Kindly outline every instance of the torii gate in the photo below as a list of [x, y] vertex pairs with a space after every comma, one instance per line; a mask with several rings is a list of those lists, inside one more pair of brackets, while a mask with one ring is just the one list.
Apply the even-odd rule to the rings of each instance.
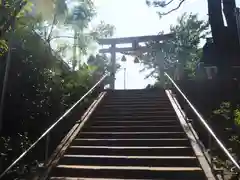
[[[163, 35], [141, 36], [134, 37], [118, 38], [98, 39], [98, 43], [101, 45], [110, 45], [110, 48], [104, 48], [99, 50], [99, 53], [110, 53], [111, 55], [111, 63], [112, 69], [111, 67], [110, 82], [110, 89], [114, 89], [115, 87], [115, 77], [116, 69], [115, 71], [116, 61], [116, 54], [117, 52], [121, 53], [135, 51], [140, 51], [141, 53], [148, 52], [155, 52], [157, 53], [158, 51], [154, 51], [154, 49], [153, 48], [149, 48], [144, 46], [140, 46], [139, 43], [141, 43], [152, 42], [152, 41], [161, 43], [166, 40], [168, 40], [174, 37], [174, 34], [165, 34]], [[120, 48], [116, 47], [117, 44], [131, 44], [131, 47], [122, 47]], [[156, 58], [157, 57], [159, 56], [156, 54]]]

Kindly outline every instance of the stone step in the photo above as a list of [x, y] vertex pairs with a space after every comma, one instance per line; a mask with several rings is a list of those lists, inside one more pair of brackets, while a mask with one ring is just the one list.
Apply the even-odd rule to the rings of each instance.
[[80, 137], [87, 138], [111, 138], [115, 139], [119, 138], [123, 139], [128, 138], [134, 139], [141, 138], [153, 139], [160, 138], [186, 138], [186, 134], [185, 133], [181, 131], [182, 132], [111, 132], [113, 133], [107, 132], [80, 132], [77, 136], [77, 138], [82, 138]]
[[174, 148], [174, 146], [161, 146], [163, 147], [155, 146], [105, 146], [70, 146], [67, 151], [66, 154], [82, 155], [101, 155], [122, 156], [194, 156], [194, 152], [193, 152], [191, 147], [189, 146], [177, 146], [177, 144]]
[[136, 97], [132, 96], [128, 96], [130, 97], [107, 97], [106, 100], [111, 101], [123, 102], [124, 100], [124, 102], [133, 101], [135, 102], [136, 100], [136, 102], [141, 101], [148, 101], [146, 102], [153, 101], [157, 101], [155, 100], [160, 101], [169, 102], [169, 99], [165, 96], [160, 97], [158, 96], [134, 96]]
[[206, 178], [202, 172], [201, 168], [197, 167], [152, 167], [130, 166], [94, 166], [72, 165], [59, 165], [52, 171], [52, 176], [56, 175], [59, 176], [91, 178], [111, 178], [132, 179], [144, 178], [145, 179], [165, 179], [163, 180], [175, 179], [202, 180]]
[[104, 105], [126, 105], [124, 104], [129, 105], [135, 105], [137, 106], [139, 104], [146, 106], [153, 104], [158, 104], [159, 106], [170, 105], [170, 101], [168, 100], [164, 100], [154, 99], [150, 100], [146, 99], [133, 100], [130, 99], [126, 100], [114, 100], [105, 102]]
[[126, 106], [117, 106], [119, 107], [112, 106], [114, 107], [108, 106], [110, 107], [105, 107], [98, 110], [101, 110], [101, 112], [105, 112], [114, 111], [112, 112], [118, 111], [122, 111], [126, 112], [125, 111], [129, 112], [136, 111], [173, 111], [172, 107], [171, 106], [167, 107], [160, 107], [156, 106], [151, 107], [145, 106], [147, 107], [141, 107], [135, 106], [131, 108], [130, 108]]
[[89, 121], [86, 125], [103, 126], [113, 126], [117, 125], [121, 126], [122, 125], [131, 127], [132, 126], [163, 126], [167, 126], [180, 125], [180, 122], [175, 120], [148, 120], [144, 121], [144, 120], [139, 121], [135, 120], [136, 121], [120, 120], [114, 120], [116, 121], [110, 120], [102, 120], [96, 121], [96, 120], [94, 121]]
[[109, 115], [107, 116], [104, 115], [100, 116], [94, 116], [91, 121], [100, 120], [128, 120], [134, 121], [145, 120], [143, 121], [150, 120], [160, 120], [158, 121], [162, 120], [166, 121], [167, 120], [176, 120], [177, 122], [177, 118], [175, 114], [165, 115], [167, 114], [163, 115], [150, 114], [146, 114], [144, 115], [138, 116], [134, 115], [136, 116], [131, 115], [117, 116], [111, 115], [110, 117]]
[[59, 164], [62, 165], [80, 165], [89, 166], [87, 165], [96, 166], [133, 166], [154, 167], [172, 167], [173, 165], [176, 167], [198, 167], [199, 165], [197, 160], [196, 157], [192, 156], [139, 156], [117, 156], [95, 155], [75, 155], [67, 154], [60, 160]]
[[96, 139], [82, 138], [78, 138], [74, 140], [71, 145], [76, 146], [177, 146], [175, 145], [182, 146], [190, 146], [189, 140], [185, 138], [178, 138], [172, 139], [168, 138], [162, 139]]
[[82, 132], [117, 132], [150, 132], [148, 133], [155, 132], [179, 132], [183, 131], [182, 127], [180, 125], [178, 126], [85, 126], [82, 130]]
[[99, 117], [104, 116], [104, 117], [108, 116], [121, 116], [119, 117], [124, 116], [152, 116], [156, 115], [161, 116], [171, 116], [175, 115], [175, 112], [171, 110], [167, 110], [163, 111], [164, 110], [160, 111], [107, 111], [103, 112], [105, 111], [100, 111], [95, 113], [94, 116], [101, 116]]
[[[50, 177], [50, 180], [127, 180], [125, 179], [121, 179], [117, 178], [119, 179], [113, 178], [91, 178], [77, 177]], [[139, 180], [151, 180], [149, 179], [136, 179]], [[126, 179], [129, 180], [137, 180], [135, 179]]]
[[154, 103], [148, 104], [139, 104], [141, 103], [136, 104], [132, 103], [134, 104], [127, 103], [129, 104], [111, 104], [108, 102], [104, 103], [103, 103], [101, 107], [101, 109], [110, 108], [129, 108], [127, 109], [131, 108], [129, 109], [134, 108], [172, 108], [172, 105], [169, 103], [156, 103], [152, 104]]

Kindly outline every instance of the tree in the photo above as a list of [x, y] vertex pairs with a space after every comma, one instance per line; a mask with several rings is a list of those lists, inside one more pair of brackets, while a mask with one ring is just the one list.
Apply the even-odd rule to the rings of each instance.
[[113, 36], [115, 29], [115, 27], [113, 25], [109, 24], [107, 24], [103, 21], [101, 21], [100, 24], [99, 24], [92, 29], [90, 33], [90, 35], [95, 39], [93, 40], [97, 40], [99, 38], [108, 38]]
[[[49, 13], [49, 17], [45, 17], [49, 21], [47, 30], [50, 31], [45, 39], [49, 42], [53, 42], [58, 43], [58, 49], [61, 50], [61, 54], [66, 54], [66, 52], [72, 51], [72, 56], [67, 61], [71, 64], [72, 70], [77, 70], [77, 67], [83, 62], [80, 62], [81, 56], [87, 55], [89, 48], [89, 46], [96, 42], [98, 38], [103, 37], [111, 37], [114, 32], [114, 26], [105, 23], [101, 20], [100, 24], [90, 30], [89, 30], [88, 26], [90, 21], [91, 21], [95, 14], [95, 9], [94, 5], [91, 0], [84, 1], [80, 0], [75, 1], [69, 1], [68, 3], [70, 4], [74, 2], [75, 5], [71, 6], [67, 6], [65, 1], [58, 1], [45, 4], [50, 7], [54, 6], [59, 8], [55, 8], [53, 14]], [[59, 30], [69, 32], [70, 36], [59, 36], [58, 34]], [[45, 5], [42, 5], [44, 10]], [[67, 41], [65, 37], [69, 38]]]
[[[0, 49], [1, 47], [1, 53], [0, 55], [2, 55], [8, 51], [4, 74], [3, 83], [1, 94], [0, 113], [0, 132], [2, 128], [2, 117], [4, 102], [5, 95], [6, 89], [6, 85], [8, 80], [9, 70], [11, 59], [11, 48], [14, 34], [17, 28], [25, 28], [24, 18], [26, 13], [30, 10], [29, 6], [28, 1], [15, 1], [9, 0], [3, 2], [0, 7], [3, 12], [1, 19], [2, 27], [2, 31], [3, 33], [0, 34], [5, 36], [0, 37], [5, 39], [1, 39], [1, 43]], [[6, 43], [8, 40], [8, 44]], [[10, 46], [9, 48], [7, 47]]]
[[[161, 7], [159, 8], [164, 8], [172, 4], [172, 2], [173, 4], [175, 0], [168, 0], [170, 1], [162, 0], [146, 0], [146, 4], [149, 6], [153, 6], [158, 8]], [[177, 3], [179, 4], [175, 7], [171, 9], [166, 12], [159, 12], [157, 13], [161, 16], [167, 15], [176, 10], [180, 8], [181, 6], [186, 0], [179, 0], [181, 1]]]
[[0, 19], [0, 56], [1, 56], [8, 50], [8, 46], [6, 34], [10, 31], [17, 22], [18, 21], [22, 21], [22, 18], [24, 18], [24, 15], [30, 12], [31, 10], [32, 3], [27, 0], [20, 0], [16, 1], [12, 0], [4, 0], [0, 5], [1, 16]]
[[[99, 68], [89, 65], [85, 63], [80, 66], [79, 70], [71, 71], [68, 65], [57, 56], [48, 40], [48, 36], [52, 38], [57, 35], [56, 28], [67, 28], [65, 24], [60, 22], [59, 17], [56, 23], [48, 23], [52, 25], [48, 27], [48, 33], [44, 33], [44, 22], [37, 16], [31, 16], [25, 13], [20, 17], [16, 16], [16, 27], [13, 36], [13, 43], [11, 56], [13, 61], [10, 67], [9, 76], [9, 80], [7, 84], [7, 91], [3, 117], [4, 122], [4, 126], [0, 139], [0, 172], [5, 168], [34, 141], [38, 138], [43, 131], [50, 125], [68, 108], [90, 89], [98, 79], [96, 75], [96, 68], [103, 75], [102, 69], [105, 73], [104, 65]], [[42, 155], [44, 145], [40, 144], [39, 148], [18, 164], [8, 175], [11, 176], [7, 179], [26, 179], [25, 174], [30, 172], [32, 167], [37, 167], [31, 163], [37, 159], [43, 161]], [[60, 125], [57, 130], [51, 133], [51, 151], [54, 149], [61, 139], [71, 127], [76, 119], [73, 118], [68, 121], [64, 121], [64, 125]], [[6, 53], [2, 54], [0, 64], [0, 77], [2, 80], [2, 76], [6, 62]], [[92, 31], [82, 32], [82, 37], [91, 34], [92, 39], [98, 37], [92, 35]], [[78, 111], [81, 114], [86, 108], [85, 101]], [[67, 46], [59, 46], [58, 53], [61, 53]], [[4, 35], [4, 40], [8, 41], [9, 35], [8, 30]], [[91, 99], [95, 98], [94, 94], [86, 100], [89, 105]], [[84, 45], [88, 46], [89, 41], [84, 41], [80, 46]], [[84, 17], [87, 22], [90, 17]], [[52, 27], [52, 32], [50, 36], [49, 35]], [[86, 25], [84, 30], [88, 29]]]
[[[94, 74], [92, 74], [98, 78], [94, 78], [96, 79], [100, 79], [104, 74], [109, 73], [111, 72], [112, 68], [112, 66], [110, 58], [105, 54], [97, 54], [96, 56], [92, 55], [89, 56], [87, 63], [91, 66], [95, 67]], [[116, 71], [120, 68], [120, 64], [116, 64], [116, 68], [115, 66]]]
[[196, 65], [199, 61], [201, 57], [201, 49], [199, 45], [201, 39], [206, 37], [208, 28], [208, 24], [203, 20], [199, 20], [196, 14], [189, 14], [184, 14], [178, 18], [176, 25], [171, 25], [170, 32], [175, 34], [174, 38], [166, 41], [161, 44], [157, 43], [150, 43], [146, 45], [154, 49], [157, 47], [156, 51], [160, 51], [162, 54], [162, 59], [157, 59], [150, 53], [144, 54], [141, 59], [145, 67], [144, 70], [152, 70], [148, 77], [152, 76], [158, 79], [160, 74], [159, 65], [159, 61], [164, 61], [165, 65], [170, 71], [174, 69], [172, 67], [177, 61], [180, 66], [181, 73], [183, 76], [183, 70], [189, 70], [188, 75], [193, 75]]
[[[80, 0], [74, 1], [68, 1], [69, 6], [67, 5], [65, 0], [60, 0], [56, 1], [35, 1], [36, 13], [33, 15], [36, 16], [40, 15], [44, 18], [45, 22], [42, 23], [40, 27], [39, 32], [48, 44], [50, 49], [52, 48], [51, 44], [53, 44], [52, 40], [57, 40], [56, 36], [58, 35], [59, 31], [64, 31], [69, 32], [74, 31], [72, 39], [74, 40], [73, 46], [71, 48], [73, 52], [73, 57], [71, 62], [72, 64], [72, 69], [75, 70], [77, 65], [77, 50], [84, 52], [86, 51], [85, 47], [88, 42], [85, 42], [82, 38], [82, 41], [79, 39], [83, 37], [83, 30], [88, 27], [88, 25], [94, 15], [94, 5], [90, 0], [84, 1]], [[66, 45], [62, 46], [61, 44], [60, 49], [65, 50], [69, 49]], [[83, 42], [86, 44], [80, 44], [81, 48], [79, 48], [79, 42]], [[68, 44], [70, 43], [65, 43]]]
[[[207, 0], [208, 4], [208, 8], [209, 22], [211, 27], [211, 31], [213, 39], [213, 43], [212, 46], [214, 46], [215, 52], [211, 52], [215, 57], [219, 61], [214, 65], [219, 65], [219, 74], [223, 75], [228, 73], [224, 71], [229, 68], [230, 64], [237, 64], [236, 60], [240, 57], [239, 51], [240, 45], [239, 47], [239, 42], [237, 26], [235, 9], [236, 7], [235, 0], [217, 0], [213, 1], [211, 0]], [[158, 12], [160, 16], [166, 15], [176, 10], [183, 5], [186, 0], [180, 0], [178, 3], [177, 0], [148, 0], [146, 1], [149, 6], [153, 6], [159, 8], [167, 8], [176, 1], [178, 5], [174, 8], [170, 9], [166, 12]], [[224, 13], [227, 22], [227, 26], [224, 25], [223, 14]], [[223, 13], [221, 12], [223, 8]]]
[[5, 0], [7, 1], [3, 1], [0, 6], [2, 15], [1, 20], [1, 26], [0, 37], [2, 38], [7, 31], [12, 27], [15, 22], [16, 18], [18, 17], [21, 12], [24, 12], [24, 8], [26, 8], [26, 5], [30, 2], [26, 0], [20, 0], [16, 1], [10, 0]]

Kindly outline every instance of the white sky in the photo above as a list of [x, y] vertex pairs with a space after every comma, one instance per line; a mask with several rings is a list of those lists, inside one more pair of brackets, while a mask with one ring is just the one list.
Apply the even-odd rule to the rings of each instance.
[[[112, 24], [116, 27], [115, 37], [143, 36], [144, 35], [156, 35], [160, 31], [164, 30], [164, 33], [168, 31], [171, 24], [175, 24], [177, 17], [186, 12], [193, 12], [199, 14], [199, 19], [203, 19], [207, 20], [207, 0], [187, 0], [179, 10], [171, 14], [160, 19], [156, 13], [156, 9], [150, 8], [145, 4], [145, 0], [94, 0], [97, 7], [97, 13], [98, 15], [94, 22], [97, 23], [101, 20], [103, 20], [107, 23]], [[144, 80], [145, 75], [143, 73], [139, 73], [141, 66], [133, 63], [133, 59], [131, 58], [127, 58], [127, 73], [126, 79], [127, 85], [127, 89], [138, 89], [145, 88], [147, 84], [152, 83], [154, 80]], [[116, 81], [115, 85], [117, 89], [123, 89], [123, 70], [116, 74]], [[240, 0], [236, 0], [238, 7], [240, 4]]]

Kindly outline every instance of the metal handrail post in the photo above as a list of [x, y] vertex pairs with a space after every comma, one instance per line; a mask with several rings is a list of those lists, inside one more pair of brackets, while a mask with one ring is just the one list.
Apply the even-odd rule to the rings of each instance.
[[45, 144], [46, 142], [45, 147], [45, 163], [47, 161], [49, 154], [49, 148], [50, 138], [50, 134], [51, 133], [47, 134], [46, 139], [46, 140]]

